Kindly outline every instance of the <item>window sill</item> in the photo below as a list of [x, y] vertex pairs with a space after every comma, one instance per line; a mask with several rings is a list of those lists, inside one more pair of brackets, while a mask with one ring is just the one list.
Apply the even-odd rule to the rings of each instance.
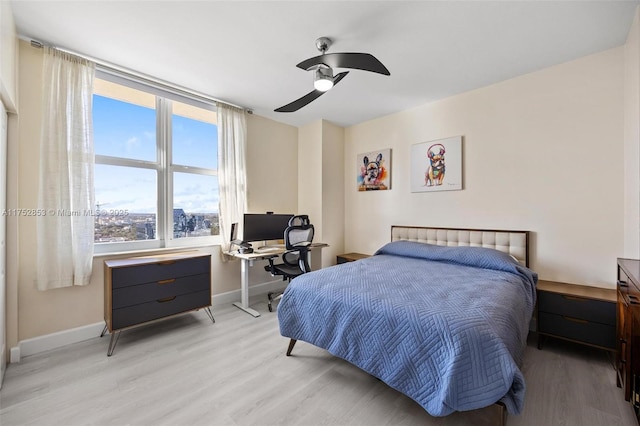
[[108, 257], [127, 256], [133, 257], [150, 255], [163, 253], [164, 254], [174, 252], [180, 252], [198, 250], [203, 248], [220, 246], [219, 242], [210, 244], [196, 245], [177, 247], [169, 247], [137, 250], [119, 251], [100, 253], [94, 253], [93, 258], [96, 259]]

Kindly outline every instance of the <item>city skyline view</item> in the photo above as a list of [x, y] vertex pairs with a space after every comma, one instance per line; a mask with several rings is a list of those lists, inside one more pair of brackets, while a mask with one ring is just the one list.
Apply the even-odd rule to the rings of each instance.
[[[93, 120], [95, 153], [97, 157], [106, 156], [137, 161], [137, 167], [95, 163], [94, 179], [96, 210], [103, 212], [96, 220], [96, 241], [127, 241], [135, 239], [157, 238], [156, 221], [158, 206], [158, 171], [154, 168], [145, 168], [144, 162], [156, 163], [157, 159], [156, 132], [156, 109], [146, 107], [95, 94], [93, 98]], [[218, 182], [216, 176], [175, 171], [172, 175], [173, 211], [180, 210], [184, 212], [186, 219], [174, 223], [174, 237], [212, 235], [211, 225], [218, 226]], [[217, 125], [173, 113], [171, 117], [172, 165], [192, 167], [217, 170]], [[188, 232], [187, 222], [191, 215], [196, 225]], [[141, 234], [141, 228], [145, 225], [147, 230]]]

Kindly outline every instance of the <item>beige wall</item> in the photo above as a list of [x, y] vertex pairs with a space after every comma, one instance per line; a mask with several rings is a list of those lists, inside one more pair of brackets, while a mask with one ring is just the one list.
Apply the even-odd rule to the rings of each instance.
[[18, 40], [15, 27], [11, 3], [3, 0], [0, 4], [0, 98], [9, 112], [16, 112], [17, 106], [17, 70], [17, 46]]
[[[14, 222], [17, 229], [16, 240], [7, 251], [17, 251], [17, 269], [16, 280], [8, 282], [7, 333], [9, 347], [14, 347], [19, 341], [81, 326], [97, 323], [103, 321], [103, 262], [108, 256], [95, 257], [91, 282], [88, 286], [57, 289], [42, 292], [35, 289], [36, 224], [33, 217], [20, 217]], [[247, 165], [250, 170], [247, 177], [249, 205], [259, 211], [268, 210], [293, 212], [297, 211], [297, 129], [260, 117], [248, 115]], [[38, 180], [39, 125], [42, 114], [41, 100], [42, 90], [42, 50], [33, 48], [27, 42], [19, 41], [19, 93], [21, 109], [18, 118], [18, 132], [10, 136], [9, 147], [18, 153], [14, 158], [17, 163], [15, 170], [9, 170], [9, 192], [17, 193], [17, 199], [13, 208], [35, 208], [37, 204]], [[218, 246], [201, 249], [213, 254], [212, 267], [213, 274], [212, 291], [216, 295], [240, 289], [240, 270], [239, 261], [221, 262]], [[260, 266], [251, 268], [250, 280], [251, 284], [267, 282], [273, 280]], [[286, 162], [290, 167], [281, 167], [282, 161]]]
[[324, 174], [324, 170], [322, 170], [322, 121], [320, 120], [308, 124], [299, 128], [298, 133], [298, 210], [299, 214], [308, 214], [315, 228], [318, 228], [316, 232], [321, 236], [322, 198], [322, 178]]
[[335, 264], [336, 255], [343, 252], [344, 242], [344, 198], [343, 193], [344, 171], [342, 167], [344, 154], [344, 128], [322, 120], [318, 120], [300, 128], [298, 141], [299, 149], [298, 162], [299, 176], [298, 197], [299, 203], [298, 208], [299, 214], [308, 214], [315, 230], [314, 242], [322, 242], [330, 245], [321, 251], [321, 259], [311, 265], [313, 269], [321, 266], [325, 267]]
[[249, 116], [247, 125], [250, 138], [247, 149], [248, 213], [263, 213], [270, 211], [277, 213], [297, 213], [298, 209], [298, 131], [296, 127], [286, 125], [258, 116]]
[[624, 151], [624, 252], [622, 257], [633, 258], [640, 258], [640, 6], [635, 11], [634, 20], [624, 47]]
[[345, 221], [344, 194], [345, 170], [341, 166], [344, 162], [344, 137], [345, 129], [323, 120], [322, 131], [323, 140], [322, 151], [322, 224], [321, 233], [316, 241], [326, 243], [330, 245], [322, 250], [322, 267], [336, 264], [336, 255], [344, 253], [344, 225]]
[[[346, 205], [346, 251], [372, 253], [390, 239], [390, 226], [395, 224], [529, 230], [533, 232], [532, 266], [540, 278], [614, 288], [616, 257], [623, 255], [624, 204], [623, 195], [623, 48], [620, 47], [416, 108], [351, 127], [346, 130], [345, 171], [349, 177], [358, 153], [387, 148], [392, 148], [392, 190], [357, 193], [351, 179], [345, 179]], [[463, 135], [463, 190], [432, 193], [411, 193], [408, 182], [410, 145], [456, 135]]]

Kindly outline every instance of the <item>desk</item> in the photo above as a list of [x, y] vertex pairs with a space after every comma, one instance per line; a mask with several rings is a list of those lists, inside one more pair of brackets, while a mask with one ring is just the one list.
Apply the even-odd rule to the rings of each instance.
[[[254, 261], [259, 260], [264, 260], [276, 257], [288, 251], [284, 247], [280, 248], [278, 248], [263, 252], [255, 251], [252, 253], [242, 254], [235, 251], [225, 252], [224, 254], [241, 260], [241, 301], [233, 303], [233, 305], [255, 317], [259, 317], [260, 313], [249, 307], [249, 267], [253, 266]], [[311, 243], [311, 251], [329, 246], [325, 243]]]

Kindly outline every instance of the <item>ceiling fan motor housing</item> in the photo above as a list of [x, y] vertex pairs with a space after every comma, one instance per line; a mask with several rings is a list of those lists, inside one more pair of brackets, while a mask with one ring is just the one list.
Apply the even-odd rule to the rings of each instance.
[[333, 79], [333, 70], [329, 67], [321, 66], [316, 69], [314, 79], [314, 88], [322, 92], [326, 92], [332, 88], [334, 84]]

